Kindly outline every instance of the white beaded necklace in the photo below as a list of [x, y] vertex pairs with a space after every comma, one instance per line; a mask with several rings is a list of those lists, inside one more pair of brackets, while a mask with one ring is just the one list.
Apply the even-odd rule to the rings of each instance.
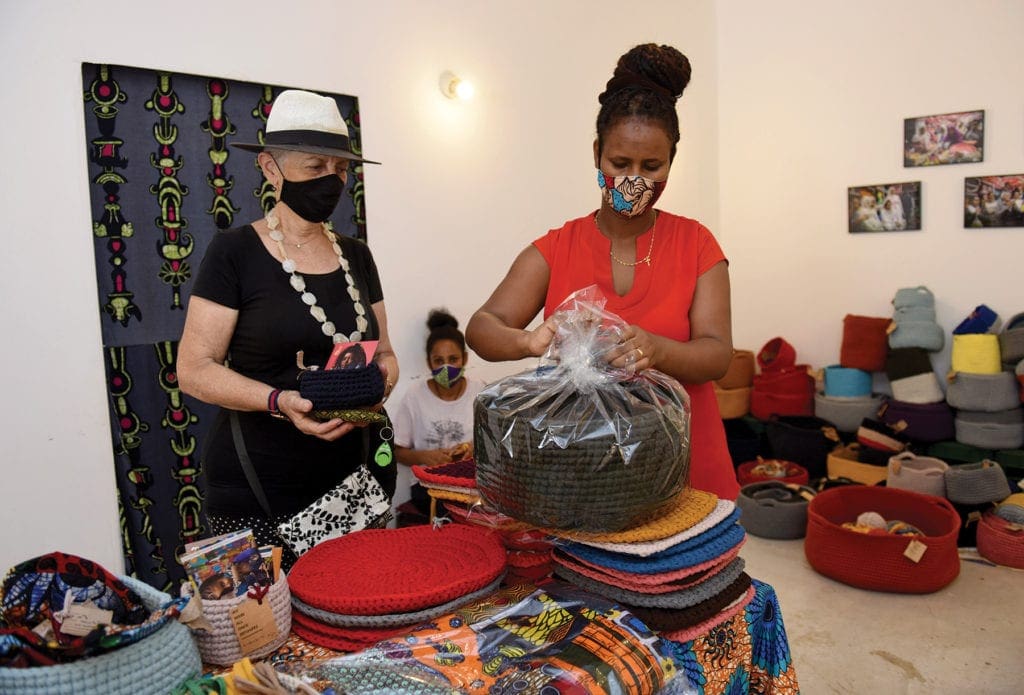
[[335, 233], [331, 231], [326, 222], [323, 223], [323, 231], [338, 258], [339, 264], [345, 275], [348, 293], [352, 300], [356, 316], [356, 324], [357, 330], [346, 336], [336, 331], [335, 325], [327, 319], [324, 309], [317, 304], [318, 300], [312, 292], [307, 291], [305, 281], [302, 275], [296, 271], [296, 264], [286, 253], [283, 234], [279, 227], [279, 220], [272, 210], [265, 218], [270, 231], [269, 235], [277, 244], [283, 260], [281, 265], [284, 271], [290, 275], [290, 284], [300, 295], [303, 302], [309, 306], [310, 313], [321, 325], [322, 332], [331, 338], [335, 344], [348, 341], [357, 342], [362, 340], [362, 335], [368, 328], [365, 309], [360, 300], [360, 295], [350, 271], [349, 264], [343, 253]]

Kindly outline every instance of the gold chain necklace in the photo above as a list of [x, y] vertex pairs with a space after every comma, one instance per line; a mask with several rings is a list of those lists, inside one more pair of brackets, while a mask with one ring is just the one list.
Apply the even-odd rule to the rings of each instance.
[[[610, 258], [621, 265], [627, 267], [634, 267], [643, 264], [650, 266], [655, 238], [656, 226], [653, 224], [651, 230], [652, 236], [647, 254], [644, 258], [631, 262], [624, 261], [616, 257], [611, 249], [609, 251]], [[595, 224], [597, 220], [597, 216], [595, 214]]]

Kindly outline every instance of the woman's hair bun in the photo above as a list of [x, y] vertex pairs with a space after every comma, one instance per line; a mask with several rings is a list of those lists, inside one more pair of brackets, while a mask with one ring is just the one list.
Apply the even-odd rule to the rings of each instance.
[[620, 57], [613, 74], [599, 100], [603, 104], [607, 98], [617, 91], [628, 88], [646, 88], [676, 100], [680, 97], [691, 79], [691, 66], [688, 58], [673, 46], [647, 43], [636, 46]]
[[458, 320], [445, 309], [434, 309], [429, 312], [427, 322], [427, 326], [430, 331], [434, 331], [440, 328], [444, 328], [449, 327], [454, 329], [458, 328], [459, 324]]

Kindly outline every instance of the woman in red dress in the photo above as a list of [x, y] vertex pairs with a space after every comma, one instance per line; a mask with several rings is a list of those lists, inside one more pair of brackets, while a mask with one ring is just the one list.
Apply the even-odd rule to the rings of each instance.
[[[730, 291], [727, 261], [716, 240], [701, 223], [653, 207], [666, 184], [680, 137], [675, 104], [691, 78], [688, 58], [671, 46], [643, 44], [622, 55], [600, 99], [594, 157], [602, 200], [599, 209], [550, 231], [521, 252], [489, 299], [474, 315], [466, 328], [467, 343], [484, 359], [498, 361], [542, 355], [555, 334], [551, 313], [570, 293], [595, 283], [608, 300], [605, 308], [631, 324], [611, 362], [616, 367], [655, 368], [681, 381], [692, 399], [690, 485], [735, 500], [738, 487], [711, 381], [724, 375], [732, 355]], [[545, 322], [532, 331], [525, 328], [543, 307]]]

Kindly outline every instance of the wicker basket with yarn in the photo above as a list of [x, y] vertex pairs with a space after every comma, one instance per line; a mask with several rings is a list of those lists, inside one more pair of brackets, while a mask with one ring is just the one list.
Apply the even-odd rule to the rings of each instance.
[[254, 600], [245, 595], [217, 600], [203, 600], [203, 616], [212, 624], [212, 631], [196, 631], [195, 638], [204, 663], [226, 666], [232, 664], [246, 656], [254, 659], [269, 655], [287, 641], [291, 628], [292, 604], [286, 573], [282, 572], [280, 578], [270, 586], [269, 590], [262, 600], [269, 601], [276, 625], [277, 635], [274, 639], [248, 653], [242, 651], [231, 617], [231, 611], [247, 600]]
[[[538, 376], [536, 392], [547, 396], [536, 399], [526, 408], [503, 408], [500, 389], [492, 385], [479, 394], [474, 405], [474, 432], [478, 490], [486, 502], [504, 514], [543, 527], [609, 533], [630, 528], [658, 515], [687, 483], [689, 466], [689, 420], [687, 411], [679, 428], [676, 415], [666, 415], [666, 403], [648, 401], [662, 386], [641, 376], [608, 385], [613, 389], [623, 389], [629, 397], [627, 406], [617, 402], [614, 407], [628, 407], [628, 411], [611, 411], [591, 419], [604, 425], [589, 427], [574, 417], [581, 412], [593, 413], [588, 401], [599, 396], [568, 391], [552, 393], [550, 379]], [[530, 384], [520, 375], [512, 377], [517, 388]]]
[[[0, 692], [11, 695], [51, 695], [55, 693], [101, 693], [105, 695], [135, 695], [141, 692], [167, 693], [173, 690], [186, 680], [198, 676], [202, 669], [200, 656], [188, 627], [176, 620], [171, 620], [154, 633], [138, 641], [100, 655], [60, 664], [27, 668], [0, 668]], [[132, 577], [120, 577], [121, 581], [140, 596], [148, 609], [155, 611], [171, 601], [170, 596]]]

